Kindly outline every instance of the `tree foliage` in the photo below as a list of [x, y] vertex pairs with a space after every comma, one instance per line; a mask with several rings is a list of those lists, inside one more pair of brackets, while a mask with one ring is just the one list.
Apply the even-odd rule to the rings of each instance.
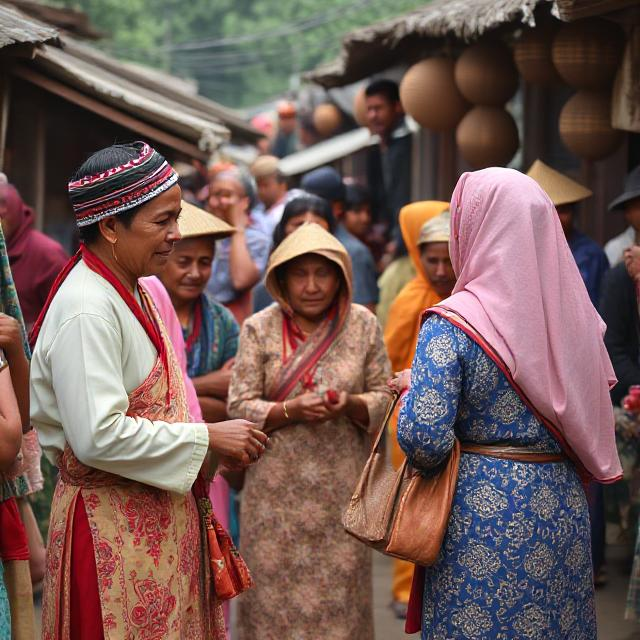
[[180, 76], [197, 79], [202, 94], [229, 106], [244, 107], [265, 101], [286, 92], [299, 74], [337, 56], [343, 35], [352, 29], [411, 10], [426, 3], [413, 0], [396, 0], [392, 3], [382, 0], [284, 0], [117, 0], [49, 0], [50, 4], [72, 7], [86, 12], [95, 26], [108, 35], [98, 46], [117, 57], [151, 65]]

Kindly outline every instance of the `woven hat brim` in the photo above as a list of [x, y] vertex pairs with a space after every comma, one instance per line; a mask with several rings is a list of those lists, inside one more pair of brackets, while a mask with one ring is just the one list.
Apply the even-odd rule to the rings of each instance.
[[178, 222], [180, 233], [183, 239], [204, 236], [211, 236], [218, 239], [230, 236], [235, 232], [235, 228], [216, 216], [188, 202], [183, 200], [181, 213]]

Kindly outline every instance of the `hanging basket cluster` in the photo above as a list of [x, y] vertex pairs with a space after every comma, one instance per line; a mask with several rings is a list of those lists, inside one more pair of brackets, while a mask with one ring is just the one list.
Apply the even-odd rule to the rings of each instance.
[[422, 127], [439, 132], [456, 130], [456, 140], [461, 156], [475, 168], [507, 164], [518, 149], [519, 141], [517, 128], [510, 114], [504, 110], [504, 104], [516, 93], [518, 86], [518, 75], [509, 48], [499, 40], [486, 40], [478, 43], [466, 49], [457, 61], [444, 57], [431, 57], [414, 64], [405, 74], [400, 85], [400, 97], [405, 112], [412, 116]]
[[568, 149], [578, 156], [590, 160], [598, 160], [606, 157], [617, 149], [623, 138], [623, 134], [611, 126], [611, 87], [623, 53], [625, 35], [623, 29], [617, 24], [601, 18], [590, 18], [570, 23], [547, 23], [526, 32], [514, 46], [514, 56], [518, 69], [524, 80], [534, 85], [548, 86], [563, 82], [578, 91], [564, 105], [559, 120], [559, 131], [561, 138]]
[[455, 71], [456, 84], [465, 98], [475, 105], [463, 118], [458, 125], [456, 132], [456, 141], [461, 155], [471, 166], [477, 169], [493, 166], [506, 165], [513, 157], [519, 146], [519, 137], [516, 124], [510, 113], [503, 107], [517, 91], [519, 79], [510, 49], [500, 40], [485, 40], [468, 47], [456, 62]]

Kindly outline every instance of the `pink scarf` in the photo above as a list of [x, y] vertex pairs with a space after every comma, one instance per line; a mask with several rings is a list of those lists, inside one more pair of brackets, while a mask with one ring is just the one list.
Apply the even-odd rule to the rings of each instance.
[[550, 424], [591, 476], [602, 482], [614, 482], [622, 473], [614, 438], [614, 415], [608, 390], [617, 382], [603, 340], [605, 325], [593, 307], [565, 238], [553, 204], [542, 190], [531, 178], [511, 169], [492, 168], [461, 175], [451, 201], [451, 259], [458, 280], [451, 296], [440, 305], [458, 313], [482, 336], [503, 361], [516, 383], [535, 408]]

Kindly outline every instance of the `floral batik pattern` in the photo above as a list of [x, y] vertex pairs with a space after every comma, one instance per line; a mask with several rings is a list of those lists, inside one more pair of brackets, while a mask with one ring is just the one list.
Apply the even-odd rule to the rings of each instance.
[[[367, 430], [343, 418], [331, 422], [292, 424], [271, 434], [272, 446], [259, 463], [247, 469], [241, 504], [241, 552], [257, 585], [239, 598], [237, 640], [371, 640], [373, 636], [371, 554], [367, 547], [344, 532], [341, 522], [342, 513], [349, 501], [368, 455], [370, 439]], [[371, 430], [379, 428], [390, 396], [385, 390], [390, 369], [376, 317], [363, 307], [354, 304], [341, 332], [319, 361], [311, 380], [305, 380], [316, 392], [323, 393], [330, 388], [360, 395], [368, 405]], [[283, 355], [282, 312], [276, 304], [245, 320], [229, 393], [229, 414], [263, 424], [273, 403], [264, 399], [281, 373]], [[292, 399], [305, 391], [299, 381], [288, 397]]]
[[[426, 569], [422, 632], [422, 640], [512, 640], [517, 639], [596, 640], [596, 628], [591, 560], [589, 517], [585, 493], [571, 463], [524, 463], [463, 453], [449, 525], [437, 564]], [[411, 464], [427, 472], [446, 458], [457, 436], [461, 441], [486, 444], [501, 443], [548, 452], [560, 452], [559, 445], [523, 403], [495, 363], [463, 331], [439, 316], [431, 316], [422, 327], [412, 370], [412, 385], [400, 413], [397, 437]]]
[[[221, 607], [208, 587], [210, 576], [205, 552], [207, 543], [201, 536], [200, 519], [193, 494], [179, 495], [93, 469], [80, 463], [68, 446], [60, 460], [61, 478], [56, 487], [52, 507], [44, 591], [42, 627], [44, 640], [66, 640], [68, 636], [70, 544], [68, 521], [72, 520], [77, 498], [81, 491], [93, 540], [105, 640], [135, 639], [140, 640], [224, 640], [226, 636]], [[168, 353], [168, 372], [160, 357], [146, 380], [129, 397], [129, 414], [155, 420], [174, 422], [188, 422], [188, 409], [180, 370], [174, 353], [163, 330]], [[151, 308], [159, 325], [163, 328], [155, 310]]]

